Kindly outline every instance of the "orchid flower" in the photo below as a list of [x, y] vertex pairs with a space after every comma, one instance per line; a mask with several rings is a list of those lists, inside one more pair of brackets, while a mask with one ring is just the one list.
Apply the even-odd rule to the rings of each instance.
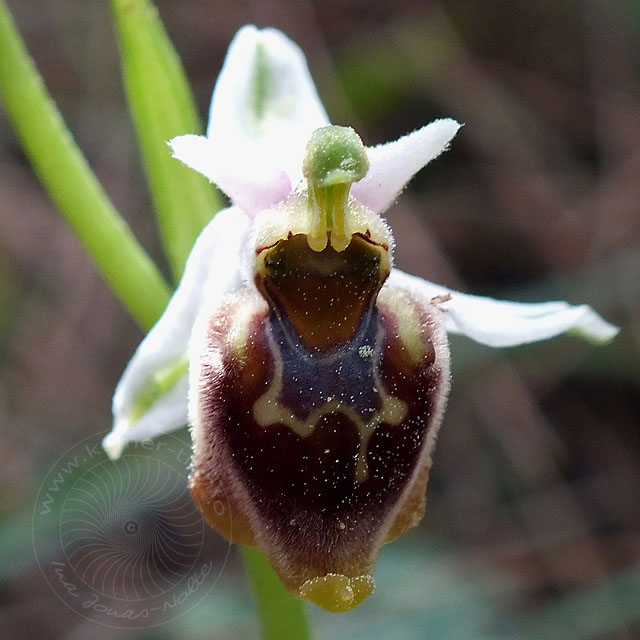
[[190, 481], [191, 493], [210, 524], [230, 541], [261, 547], [290, 593], [332, 611], [347, 611], [372, 593], [374, 567], [379, 548], [416, 525], [423, 515], [431, 457], [449, 389], [449, 352], [446, 332], [460, 333], [489, 346], [502, 347], [546, 339], [570, 331], [603, 343], [618, 331], [587, 306], [557, 302], [522, 304], [463, 294], [393, 268], [393, 236], [381, 216], [415, 173], [445, 150], [460, 126], [451, 119], [440, 119], [394, 142], [366, 148], [352, 129], [330, 125], [300, 49], [278, 30], [244, 27], [233, 40], [214, 92], [206, 137], [185, 134], [169, 142], [176, 158], [213, 181], [234, 203], [213, 218], [193, 246], [183, 277], [163, 316], [141, 343], [118, 384], [113, 401], [114, 425], [103, 444], [110, 456], [118, 457], [127, 442], [147, 440], [190, 423], [194, 449]]

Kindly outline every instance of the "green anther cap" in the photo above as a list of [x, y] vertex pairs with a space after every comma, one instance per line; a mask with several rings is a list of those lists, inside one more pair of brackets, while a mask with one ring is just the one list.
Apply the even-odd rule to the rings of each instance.
[[342, 184], [349, 184], [361, 180], [366, 174], [369, 168], [369, 163], [364, 146], [360, 138], [352, 128], [334, 125], [329, 125], [314, 131], [307, 145], [303, 166], [303, 175], [313, 184], [321, 188]]

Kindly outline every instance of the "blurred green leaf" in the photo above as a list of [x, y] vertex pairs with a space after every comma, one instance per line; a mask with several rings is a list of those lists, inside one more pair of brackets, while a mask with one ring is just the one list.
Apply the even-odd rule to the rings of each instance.
[[201, 125], [183, 67], [152, 3], [147, 0], [112, 0], [111, 5], [117, 32], [125, 88], [136, 131], [163, 243], [174, 278], [179, 279], [187, 257], [199, 232], [221, 206], [220, 200], [211, 184], [202, 176], [174, 159], [166, 142], [177, 135], [201, 132]]
[[51, 197], [117, 296], [141, 327], [147, 328], [152, 325], [165, 307], [169, 297], [168, 287], [152, 261], [137, 241], [126, 224], [112, 205], [67, 128], [30, 57], [4, 2], [0, 0], [0, 92], [9, 117], [36, 172]]

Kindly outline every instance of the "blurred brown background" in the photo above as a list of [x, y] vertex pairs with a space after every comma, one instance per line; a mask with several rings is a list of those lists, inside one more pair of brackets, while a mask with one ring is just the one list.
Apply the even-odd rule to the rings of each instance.
[[[353, 125], [369, 145], [390, 140], [444, 115], [465, 123], [448, 153], [421, 172], [387, 215], [396, 235], [398, 264], [406, 270], [466, 291], [524, 301], [559, 299], [589, 303], [623, 330], [612, 344], [599, 348], [567, 336], [521, 349], [491, 350], [461, 338], [452, 339], [453, 390], [440, 437], [428, 497], [428, 514], [417, 532], [384, 551], [372, 601], [340, 618], [316, 611], [315, 624], [320, 638], [640, 638], [640, 2], [636, 0], [511, 0], [433, 2], [352, 0], [239, 2], [196, 0], [157, 0], [158, 9], [187, 69], [203, 117], [227, 47], [236, 30], [245, 23], [279, 27], [302, 46], [328, 112], [335, 123]], [[99, 626], [65, 607], [42, 579], [31, 544], [31, 516], [39, 487], [55, 460], [84, 437], [108, 431], [112, 388], [142, 335], [119, 306], [40, 187], [0, 109], [0, 528], [0, 630], [4, 637], [251, 638], [257, 633], [238, 561], [232, 557], [207, 606], [152, 630]], [[107, 0], [13, 0], [8, 3], [49, 88], [81, 148], [119, 210], [154, 257], [162, 261], [145, 183], [122, 90]], [[205, 553], [220, 554], [221, 542], [212, 536]], [[224, 606], [214, 619], [210, 613], [225, 592]]]

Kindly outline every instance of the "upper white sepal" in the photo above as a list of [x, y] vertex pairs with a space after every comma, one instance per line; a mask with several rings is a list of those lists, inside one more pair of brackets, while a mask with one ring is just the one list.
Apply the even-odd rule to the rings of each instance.
[[170, 142], [175, 157], [206, 176], [228, 195], [234, 203], [252, 215], [286, 198], [302, 179], [302, 164], [305, 146], [313, 131], [330, 122], [319, 98], [304, 56], [299, 47], [282, 33], [274, 29], [259, 30], [253, 26], [246, 26], [239, 31], [232, 42], [214, 90], [210, 109], [207, 136], [179, 136]]

